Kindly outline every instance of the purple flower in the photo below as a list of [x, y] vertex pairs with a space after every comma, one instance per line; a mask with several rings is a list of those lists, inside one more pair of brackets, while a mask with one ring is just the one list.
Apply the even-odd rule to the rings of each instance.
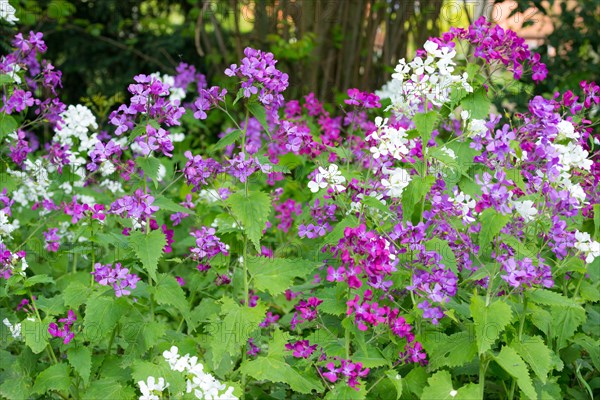
[[138, 220], [143, 221], [151, 217], [153, 213], [159, 210], [159, 206], [153, 206], [154, 198], [153, 196], [144, 193], [142, 189], [137, 189], [132, 196], [125, 196], [117, 200], [111, 204], [110, 213], [122, 216], [120, 217], [134, 218]]
[[112, 286], [116, 296], [117, 297], [131, 294], [130, 289], [135, 289], [137, 284], [140, 280], [138, 275], [129, 273], [129, 268], [123, 268], [120, 263], [115, 263], [113, 268], [111, 264], [103, 265], [99, 263], [95, 263], [94, 269], [91, 273], [94, 277], [96, 282], [103, 286]]
[[316, 344], [311, 346], [308, 340], [300, 340], [293, 343], [287, 343], [285, 346], [286, 350], [293, 351], [293, 356], [297, 358], [303, 358], [307, 359], [313, 354], [317, 347]]

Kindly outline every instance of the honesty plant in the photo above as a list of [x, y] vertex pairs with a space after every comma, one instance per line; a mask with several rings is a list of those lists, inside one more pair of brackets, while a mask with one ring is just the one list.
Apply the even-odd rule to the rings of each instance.
[[[8, 398], [209, 398], [370, 398], [592, 398], [600, 393], [598, 340], [600, 257], [600, 168], [596, 117], [600, 100], [600, 86], [584, 81], [577, 90], [530, 98], [528, 109], [510, 114], [492, 108], [490, 96], [502, 96], [498, 75], [546, 77], [547, 71], [519, 37], [481, 19], [467, 29], [453, 29], [439, 38], [431, 38], [411, 61], [401, 60], [388, 84], [377, 95], [351, 88], [339, 108], [323, 104], [312, 93], [299, 100], [284, 99], [288, 81], [273, 54], [247, 47], [242, 61], [227, 68], [228, 87], [210, 86], [191, 64], [179, 64], [174, 75], [136, 74], [128, 88], [131, 97], [104, 116], [83, 105], [65, 105], [59, 100], [61, 73], [40, 56], [46, 51], [42, 33], [16, 34], [12, 52], [0, 57], [1, 108], [0, 239], [1, 396]], [[218, 112], [226, 119], [218, 141], [195, 149], [193, 139]]]

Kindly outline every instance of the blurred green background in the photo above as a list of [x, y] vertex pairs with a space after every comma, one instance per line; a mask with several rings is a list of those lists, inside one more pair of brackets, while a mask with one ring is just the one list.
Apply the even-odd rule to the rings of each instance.
[[[387, 81], [398, 59], [409, 56], [428, 38], [444, 32], [451, 26], [466, 26], [482, 12], [496, 18], [512, 17], [493, 15], [492, 4], [482, 0], [228, 0], [215, 1], [195, 0], [182, 1], [164, 0], [10, 0], [17, 10], [20, 21], [14, 28], [4, 23], [0, 27], [0, 50], [5, 53], [10, 47], [10, 39], [17, 29], [23, 31], [35, 30], [43, 32], [49, 48], [47, 55], [63, 73], [62, 99], [66, 104], [78, 103], [84, 98], [105, 98], [105, 105], [123, 100], [127, 85], [135, 74], [156, 72], [173, 74], [179, 61], [191, 64], [207, 76], [209, 84], [218, 84], [224, 69], [241, 58], [244, 47], [249, 46], [273, 52], [279, 61], [279, 67], [290, 74], [290, 87], [285, 97], [293, 99], [313, 91], [321, 99], [330, 101], [350, 87], [376, 91]], [[536, 93], [547, 93], [576, 86], [581, 79], [598, 80], [600, 74], [599, 47], [600, 0], [568, 1], [517, 0], [510, 3], [512, 13], [535, 9], [538, 16], [549, 15], [555, 28], [536, 49], [550, 68], [549, 80], [533, 89]]]

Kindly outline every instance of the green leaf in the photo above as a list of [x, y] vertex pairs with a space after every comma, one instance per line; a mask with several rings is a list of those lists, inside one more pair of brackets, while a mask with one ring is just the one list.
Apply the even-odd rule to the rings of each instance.
[[441, 368], [445, 366], [451, 368], [458, 367], [470, 362], [477, 356], [477, 347], [469, 332], [459, 332], [449, 336], [439, 333], [431, 337], [431, 341], [426, 341], [426, 348], [430, 359], [429, 367], [434, 370]]
[[166, 274], [159, 274], [156, 287], [154, 289], [154, 300], [160, 305], [172, 305], [185, 316], [189, 316], [189, 309], [187, 300], [183, 290], [177, 281], [173, 276]]
[[457, 390], [453, 388], [451, 377], [449, 371], [439, 371], [428, 379], [428, 386], [425, 387], [420, 398], [423, 400], [460, 400], [462, 399], [467, 400], [480, 399], [480, 389], [478, 385], [470, 384], [464, 386]]
[[161, 164], [159, 160], [152, 156], [147, 157], [138, 157], [135, 161], [137, 166], [141, 168], [144, 172], [145, 176], [151, 178], [156, 186], [157, 186], [158, 175]]
[[208, 328], [213, 356], [213, 364], [218, 366], [226, 352], [231, 356], [239, 356], [241, 346], [245, 346], [249, 337], [257, 329], [259, 324], [264, 318], [266, 311], [266, 306], [261, 303], [254, 307], [247, 307], [241, 306], [228, 296], [221, 300], [221, 317], [215, 317]]
[[10, 75], [6, 74], [0, 74], [0, 85], [3, 85], [7, 83], [12, 83], [14, 80]]
[[67, 354], [67, 358], [69, 362], [74, 369], [83, 380], [85, 385], [87, 386], [89, 382], [91, 370], [91, 350], [87, 347], [79, 346], [81, 347], [72, 347], [68, 349]]
[[318, 393], [323, 390], [323, 386], [313, 372], [300, 372], [281, 359], [266, 356], [268, 357], [260, 357], [254, 360], [245, 363], [241, 366], [240, 371], [258, 380], [265, 380], [271, 382], [280, 382], [289, 385], [293, 391], [305, 394], [311, 393], [314, 389]]
[[71, 383], [70, 374], [70, 369], [68, 365], [64, 363], [59, 364], [56, 364], [49, 367], [37, 375], [33, 388], [32, 393], [42, 394], [52, 390], [68, 392]]
[[573, 340], [573, 342], [582, 347], [589, 355], [596, 370], [600, 370], [600, 340], [592, 338], [586, 335], [582, 334], [577, 334]]
[[48, 344], [48, 340], [49, 336], [48, 331], [48, 324], [37, 321], [38, 320], [32, 321], [26, 318], [21, 324], [21, 332], [25, 340], [25, 344], [31, 349], [33, 353], [37, 354], [41, 353], [45, 349]]
[[243, 132], [239, 129], [236, 129], [228, 133], [223, 137], [215, 144], [212, 146], [211, 151], [214, 152], [218, 150], [222, 149], [234, 143], [242, 136]]
[[9, 379], [7, 376], [2, 378], [6, 380], [0, 385], [0, 395], [10, 400], [22, 400], [31, 397], [29, 396], [31, 388], [30, 384], [20, 377], [16, 377], [13, 379]]
[[536, 288], [526, 292], [526, 296], [527, 296], [529, 300], [537, 304], [548, 306], [552, 306], [577, 309], [584, 310], [578, 303], [571, 299], [559, 293], [554, 292], [546, 289]]
[[344, 238], [344, 230], [348, 227], [354, 228], [358, 226], [359, 221], [355, 216], [349, 215], [341, 220], [338, 224], [336, 224], [332, 231], [325, 236], [322, 245], [333, 245], [338, 243], [340, 239]]
[[266, 118], [266, 112], [264, 108], [261, 104], [254, 102], [256, 103], [252, 103], [248, 104], [248, 109], [252, 115], [256, 118], [264, 129], [268, 136], [271, 137], [269, 130], [269, 126], [268, 126]]
[[545, 344], [542, 338], [538, 336], [528, 337], [530, 336], [523, 336], [522, 341], [515, 341], [510, 345], [527, 363], [533, 371], [543, 383], [546, 383], [547, 374], [552, 370], [552, 352]]
[[83, 321], [84, 328], [83, 332], [86, 339], [90, 341], [98, 341], [111, 333], [116, 324], [125, 313], [128, 307], [125, 299], [121, 298], [119, 299], [112, 297], [94, 296], [87, 301], [84, 320]]
[[341, 315], [346, 313], [347, 307], [346, 302], [347, 290], [341, 285], [336, 285], [332, 288], [322, 288], [315, 291], [314, 295], [323, 301], [318, 307], [320, 312], [322, 312], [333, 315]]
[[62, 314], [66, 310], [64, 305], [62, 296], [57, 296], [50, 298], [48, 298], [41, 296], [36, 300], [36, 305], [38, 309], [43, 310], [46, 316]]
[[[172, 370], [162, 357], [160, 357], [161, 361], [158, 365], [147, 361], [140, 360], [136, 360], [131, 367], [131, 376], [134, 382], [143, 381], [147, 380], [148, 376], [163, 377], [169, 384], [169, 393], [173, 394], [183, 392], [186, 387], [184, 375], [178, 371]], [[173, 398], [177, 396], [170, 396]]]
[[352, 388], [345, 382], [338, 382], [333, 388], [325, 397], [325, 400], [362, 400], [366, 398], [367, 394], [364, 384], [360, 385], [358, 391]]
[[490, 246], [492, 241], [496, 235], [498, 235], [504, 227], [511, 219], [511, 215], [505, 215], [498, 213], [494, 208], [488, 208], [482, 212], [480, 216], [481, 226], [481, 230], [479, 234], [479, 246], [482, 248], [486, 248]]
[[17, 122], [13, 117], [9, 115], [4, 113], [0, 113], [0, 139], [2, 139], [7, 135], [15, 131], [18, 127], [19, 126]]
[[594, 229], [595, 227], [594, 234], [594, 238], [596, 241], [600, 240], [600, 204], [596, 204], [593, 206], [594, 216]]
[[401, 398], [403, 390], [402, 381], [402, 377], [394, 370], [388, 370], [390, 371], [386, 371], [386, 375], [396, 390], [396, 400], [398, 400]]
[[255, 246], [256, 251], [260, 253], [260, 242], [272, 207], [270, 197], [263, 192], [257, 191], [249, 192], [247, 197], [242, 190], [231, 195], [227, 200], [227, 202], [231, 208], [233, 214], [241, 223], [247, 236]]
[[156, 282], [156, 273], [159, 260], [163, 253], [164, 246], [166, 245], [166, 238], [164, 233], [160, 230], [155, 230], [146, 234], [139, 231], [131, 232], [129, 239], [129, 245], [143, 264], [144, 268], [152, 279]]
[[486, 306], [482, 298], [475, 295], [471, 299], [470, 309], [475, 325], [475, 330], [478, 353], [482, 354], [491, 348], [491, 347], [498, 338], [507, 325], [511, 322], [512, 316], [512, 311], [509, 305], [500, 300]]
[[486, 119], [489, 117], [490, 105], [490, 101], [484, 88], [483, 87], [478, 89], [464, 97], [461, 103], [462, 108], [470, 112], [470, 117], [473, 119]]
[[557, 349], [559, 350], [563, 348], [568, 344], [568, 340], [573, 337], [577, 329], [586, 319], [585, 309], [581, 308], [573, 308], [551, 307], [551, 311], [552, 317], [550, 331], [553, 336], [556, 337]]
[[271, 258], [250, 256], [247, 260], [247, 266], [254, 283], [253, 287], [263, 292], [268, 291], [273, 297], [282, 293], [292, 285], [294, 278], [304, 278], [314, 270], [321, 263], [303, 259]]
[[180, 205], [176, 203], [172, 200], [166, 197], [162, 196], [157, 196], [154, 201], [152, 205], [159, 206], [160, 210], [164, 210], [174, 212], [179, 212], [193, 215], [194, 211]]
[[422, 140], [423, 146], [426, 147], [431, 137], [432, 132], [436, 121], [438, 117], [438, 112], [434, 111], [427, 112], [429, 113], [416, 114], [413, 119], [416, 128], [419, 133]]
[[414, 394], [418, 397], [420, 397], [423, 391], [423, 389], [427, 383], [428, 375], [424, 367], [418, 366], [411, 370], [407, 375], [403, 377], [402, 381], [403, 385], [403, 389], [409, 392]]
[[84, 400], [110, 399], [113, 400], [124, 400], [133, 398], [137, 396], [136, 392], [131, 387], [125, 386], [113, 378], [105, 378], [92, 382], [81, 398]]
[[428, 380], [428, 386], [424, 388], [421, 397], [422, 400], [429, 399], [434, 400], [452, 399], [455, 397], [451, 394], [454, 390], [452, 384], [450, 373], [447, 371], [440, 371], [431, 376]]
[[[374, 347], [368, 347], [364, 350], [358, 350], [352, 357], [353, 362], [361, 362], [365, 368], [374, 368], [384, 366], [386, 365], [391, 366], [391, 363], [386, 359], [378, 348]], [[366, 349], [367, 353], [364, 353]]]
[[402, 200], [403, 218], [405, 221], [411, 219], [414, 212], [415, 205], [421, 202], [423, 198], [431, 188], [436, 179], [432, 176], [427, 176], [424, 178], [420, 176], [413, 176], [411, 181], [402, 194]]
[[78, 308], [82, 304], [84, 304], [92, 292], [92, 289], [77, 281], [73, 281], [63, 291], [63, 296], [65, 306], [74, 309]]
[[443, 264], [458, 276], [458, 270], [457, 265], [456, 258], [454, 253], [450, 247], [447, 241], [438, 238], [434, 238], [425, 243], [425, 249], [431, 251], [435, 251], [441, 255]]
[[537, 396], [531, 380], [527, 366], [523, 360], [512, 347], [503, 346], [500, 352], [494, 359], [507, 373], [517, 380], [517, 384], [526, 396], [532, 399], [536, 399]]
[[26, 278], [24, 283], [24, 287], [29, 287], [33, 286], [37, 284], [46, 283], [54, 283], [54, 282], [53, 278], [45, 274], [40, 274], [42, 275], [34, 275], [36, 276]]

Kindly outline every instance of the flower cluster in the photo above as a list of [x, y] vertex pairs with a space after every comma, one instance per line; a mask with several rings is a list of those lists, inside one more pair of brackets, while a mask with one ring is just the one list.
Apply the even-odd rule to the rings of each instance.
[[60, 238], [57, 234], [58, 230], [58, 228], [49, 228], [48, 230], [43, 233], [44, 239], [45, 239], [46, 249], [51, 252], [57, 252], [59, 248], [60, 244], [59, 245]]
[[363, 368], [363, 364], [360, 362], [354, 363], [350, 360], [336, 358], [337, 363], [331, 362], [326, 365], [326, 369], [322, 370], [321, 374], [328, 380], [333, 383], [337, 382], [339, 379], [346, 380], [349, 386], [358, 391], [359, 389], [359, 383], [358, 379], [366, 377], [371, 369], [367, 368]]
[[135, 289], [137, 283], [141, 279], [135, 274], [129, 273], [129, 268], [123, 268], [120, 263], [115, 263], [113, 268], [111, 264], [103, 265], [99, 263], [95, 263], [94, 269], [91, 273], [94, 277], [96, 282], [103, 286], [112, 286], [115, 292], [116, 297], [120, 297], [124, 295], [129, 295], [131, 289]]
[[77, 319], [77, 317], [73, 310], [69, 310], [68, 313], [67, 318], [62, 318], [57, 321], [63, 324], [61, 328], [55, 323], [53, 322], [49, 324], [48, 331], [51, 336], [63, 338], [63, 343], [68, 344], [74, 337], [74, 332], [70, 330], [72, 326]]
[[220, 382], [212, 375], [204, 371], [204, 365], [198, 362], [198, 357], [187, 354], [183, 355], [179, 355], [179, 350], [176, 346], [172, 346], [169, 350], [163, 352], [163, 356], [169, 365], [171, 370], [184, 373], [186, 380], [186, 393], [192, 393], [196, 398], [201, 399], [226, 400], [235, 400], [238, 398], [233, 395], [234, 388]]
[[281, 94], [288, 86], [288, 75], [279, 71], [276, 67], [277, 60], [275, 60], [273, 54], [269, 52], [265, 52], [247, 47], [244, 51], [245, 56], [241, 61], [240, 66], [233, 64], [225, 70], [225, 75], [232, 77], [235, 76], [242, 80], [241, 86], [244, 97], [248, 98], [257, 93], [260, 102], [265, 106], [271, 108], [278, 108], [282, 105], [284, 100]]
[[345, 177], [344, 177], [336, 164], [330, 164], [328, 168], [318, 167], [318, 169], [313, 172], [313, 178], [309, 181], [308, 186], [311, 192], [315, 193], [322, 189], [328, 188], [334, 192], [342, 192], [347, 188], [343, 185], [346, 181]]
[[209, 269], [208, 261], [212, 258], [219, 254], [228, 255], [229, 246], [220, 241], [220, 240], [215, 234], [215, 229], [203, 226], [203, 227], [190, 233], [195, 239], [195, 247], [190, 248], [191, 259], [198, 262], [197, 269], [200, 271], [205, 271]]
[[154, 376], [150, 376], [144, 381], [139, 381], [137, 382], [139, 389], [142, 394], [139, 398], [139, 400], [159, 400], [162, 396], [162, 392], [170, 385], [165, 382], [164, 378], [160, 377], [159, 376], [158, 381]]
[[122, 217], [132, 218], [141, 223], [150, 218], [155, 212], [159, 210], [159, 207], [152, 205], [154, 202], [154, 198], [152, 195], [144, 193], [143, 189], [137, 189], [132, 196], [125, 196], [112, 203], [109, 212], [112, 214], [118, 215]]
[[[292, 329], [296, 329], [296, 326], [301, 323], [314, 320], [318, 316], [317, 307], [324, 301], [316, 297], [311, 297], [307, 300], [301, 300], [297, 303], [295, 307], [296, 311], [293, 316], [290, 325]], [[300, 315], [297, 314], [300, 313]]]
[[190, 151], [186, 151], [184, 154], [188, 160], [183, 170], [186, 181], [188, 185], [192, 186], [192, 191], [197, 191], [201, 190], [201, 185], [207, 185], [210, 178], [214, 178], [215, 174], [222, 172], [223, 168], [218, 162], [210, 158], [203, 159], [200, 155], [193, 156]]

